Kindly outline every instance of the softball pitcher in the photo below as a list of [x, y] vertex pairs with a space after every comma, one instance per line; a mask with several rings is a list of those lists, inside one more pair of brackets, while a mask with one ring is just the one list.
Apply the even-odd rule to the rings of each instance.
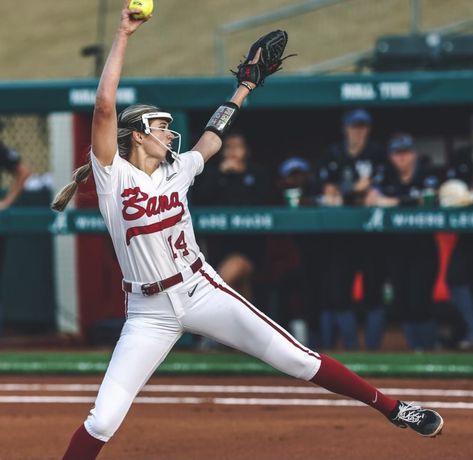
[[334, 359], [310, 350], [295, 340], [292, 336], [228, 286], [205, 260], [196, 243], [186, 195], [196, 176], [202, 172], [205, 162], [220, 150], [222, 138], [235, 118], [246, 97], [270, 75], [280, 69], [288, 34], [280, 30], [269, 33], [253, 44], [246, 59], [235, 73], [239, 84], [231, 100], [221, 105], [210, 119], [202, 136], [191, 151], [179, 155], [180, 134], [170, 129], [172, 115], [154, 106], [136, 105], [127, 108], [117, 117], [115, 103], [128, 38], [147, 20], [130, 17], [138, 10], [130, 10], [125, 0], [119, 27], [98, 86], [92, 128], [92, 145], [89, 163], [75, 171], [74, 181], [59, 193], [52, 206], [57, 210], [63, 210], [81, 182], [93, 171], [99, 199], [99, 207], [111, 236], [123, 275], [123, 288], [126, 298], [126, 321], [92, 409], [84, 424], [74, 433], [63, 460], [92, 460], [120, 426], [135, 397], [184, 332], [200, 334], [257, 357], [289, 375], [312, 382], [334, 392], [357, 399], [377, 409], [397, 426], [408, 427], [425, 436], [434, 436], [440, 433], [444, 421], [436, 412], [389, 398]]

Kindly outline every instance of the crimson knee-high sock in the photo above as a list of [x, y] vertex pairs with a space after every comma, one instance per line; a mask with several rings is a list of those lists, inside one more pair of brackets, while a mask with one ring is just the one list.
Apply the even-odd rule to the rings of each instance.
[[390, 414], [397, 404], [397, 401], [386, 396], [366, 381], [339, 362], [332, 358], [326, 355], [320, 354], [321, 362], [320, 368], [316, 375], [311, 379], [312, 382], [332, 392], [353, 398], [362, 402], [376, 409], [386, 416]]
[[105, 443], [95, 438], [88, 433], [83, 424], [78, 430], [74, 433], [67, 450], [62, 460], [95, 460], [101, 449]]

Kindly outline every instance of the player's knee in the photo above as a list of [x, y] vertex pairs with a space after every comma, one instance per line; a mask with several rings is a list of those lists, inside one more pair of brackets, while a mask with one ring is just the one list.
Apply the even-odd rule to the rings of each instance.
[[293, 371], [291, 375], [299, 379], [310, 380], [315, 374], [318, 370], [319, 366], [319, 361], [316, 357], [311, 354], [305, 352], [297, 353], [297, 356], [293, 357], [292, 370]]
[[305, 380], [310, 380], [318, 370], [320, 363], [317, 353], [311, 351], [299, 344], [297, 345], [291, 344], [284, 340], [273, 340], [272, 344], [269, 348], [266, 357], [267, 360], [272, 366], [293, 377]]
[[107, 442], [114, 434], [118, 428], [120, 424], [121, 420], [117, 420], [117, 418], [111, 414], [96, 414], [93, 410], [88, 417], [84, 424], [86, 429], [91, 436], [104, 442]]

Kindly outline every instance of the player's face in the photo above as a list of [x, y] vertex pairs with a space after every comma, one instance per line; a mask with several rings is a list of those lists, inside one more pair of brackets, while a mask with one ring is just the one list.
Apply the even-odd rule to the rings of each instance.
[[245, 140], [240, 136], [231, 136], [226, 139], [224, 143], [223, 152], [223, 157], [226, 159], [231, 159], [240, 162], [246, 160], [247, 154], [247, 146]]
[[284, 186], [288, 188], [291, 188], [304, 187], [308, 181], [308, 174], [304, 171], [296, 170], [292, 172], [285, 178], [284, 182]]
[[390, 158], [391, 162], [397, 170], [401, 173], [408, 172], [412, 170], [415, 166], [417, 156], [415, 150], [407, 150], [391, 153]]
[[370, 131], [370, 126], [365, 124], [356, 124], [352, 125], [345, 126], [345, 133], [347, 138], [347, 142], [351, 145], [363, 145], [367, 143]]
[[152, 157], [163, 161], [166, 157], [166, 154], [169, 148], [171, 148], [174, 136], [171, 132], [167, 131], [169, 124], [167, 121], [159, 119], [155, 119], [150, 122], [151, 134], [144, 137], [143, 146], [147, 154]]

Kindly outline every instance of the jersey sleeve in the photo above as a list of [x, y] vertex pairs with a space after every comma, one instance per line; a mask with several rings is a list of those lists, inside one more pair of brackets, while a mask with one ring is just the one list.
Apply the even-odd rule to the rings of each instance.
[[5, 169], [10, 172], [14, 172], [21, 160], [19, 154], [14, 150], [7, 147], [2, 143], [0, 143], [0, 168]]
[[96, 185], [97, 194], [109, 194], [113, 192], [113, 188], [112, 184], [114, 175], [117, 175], [122, 166], [122, 162], [127, 161], [122, 159], [119, 155], [117, 151], [114, 157], [111, 165], [103, 166], [91, 150], [90, 156], [94, 178]]
[[189, 179], [191, 186], [194, 182], [194, 177], [201, 174], [204, 168], [204, 161], [203, 157], [200, 152], [196, 151], [192, 151], [181, 154], [178, 158], [181, 163], [181, 167]]

